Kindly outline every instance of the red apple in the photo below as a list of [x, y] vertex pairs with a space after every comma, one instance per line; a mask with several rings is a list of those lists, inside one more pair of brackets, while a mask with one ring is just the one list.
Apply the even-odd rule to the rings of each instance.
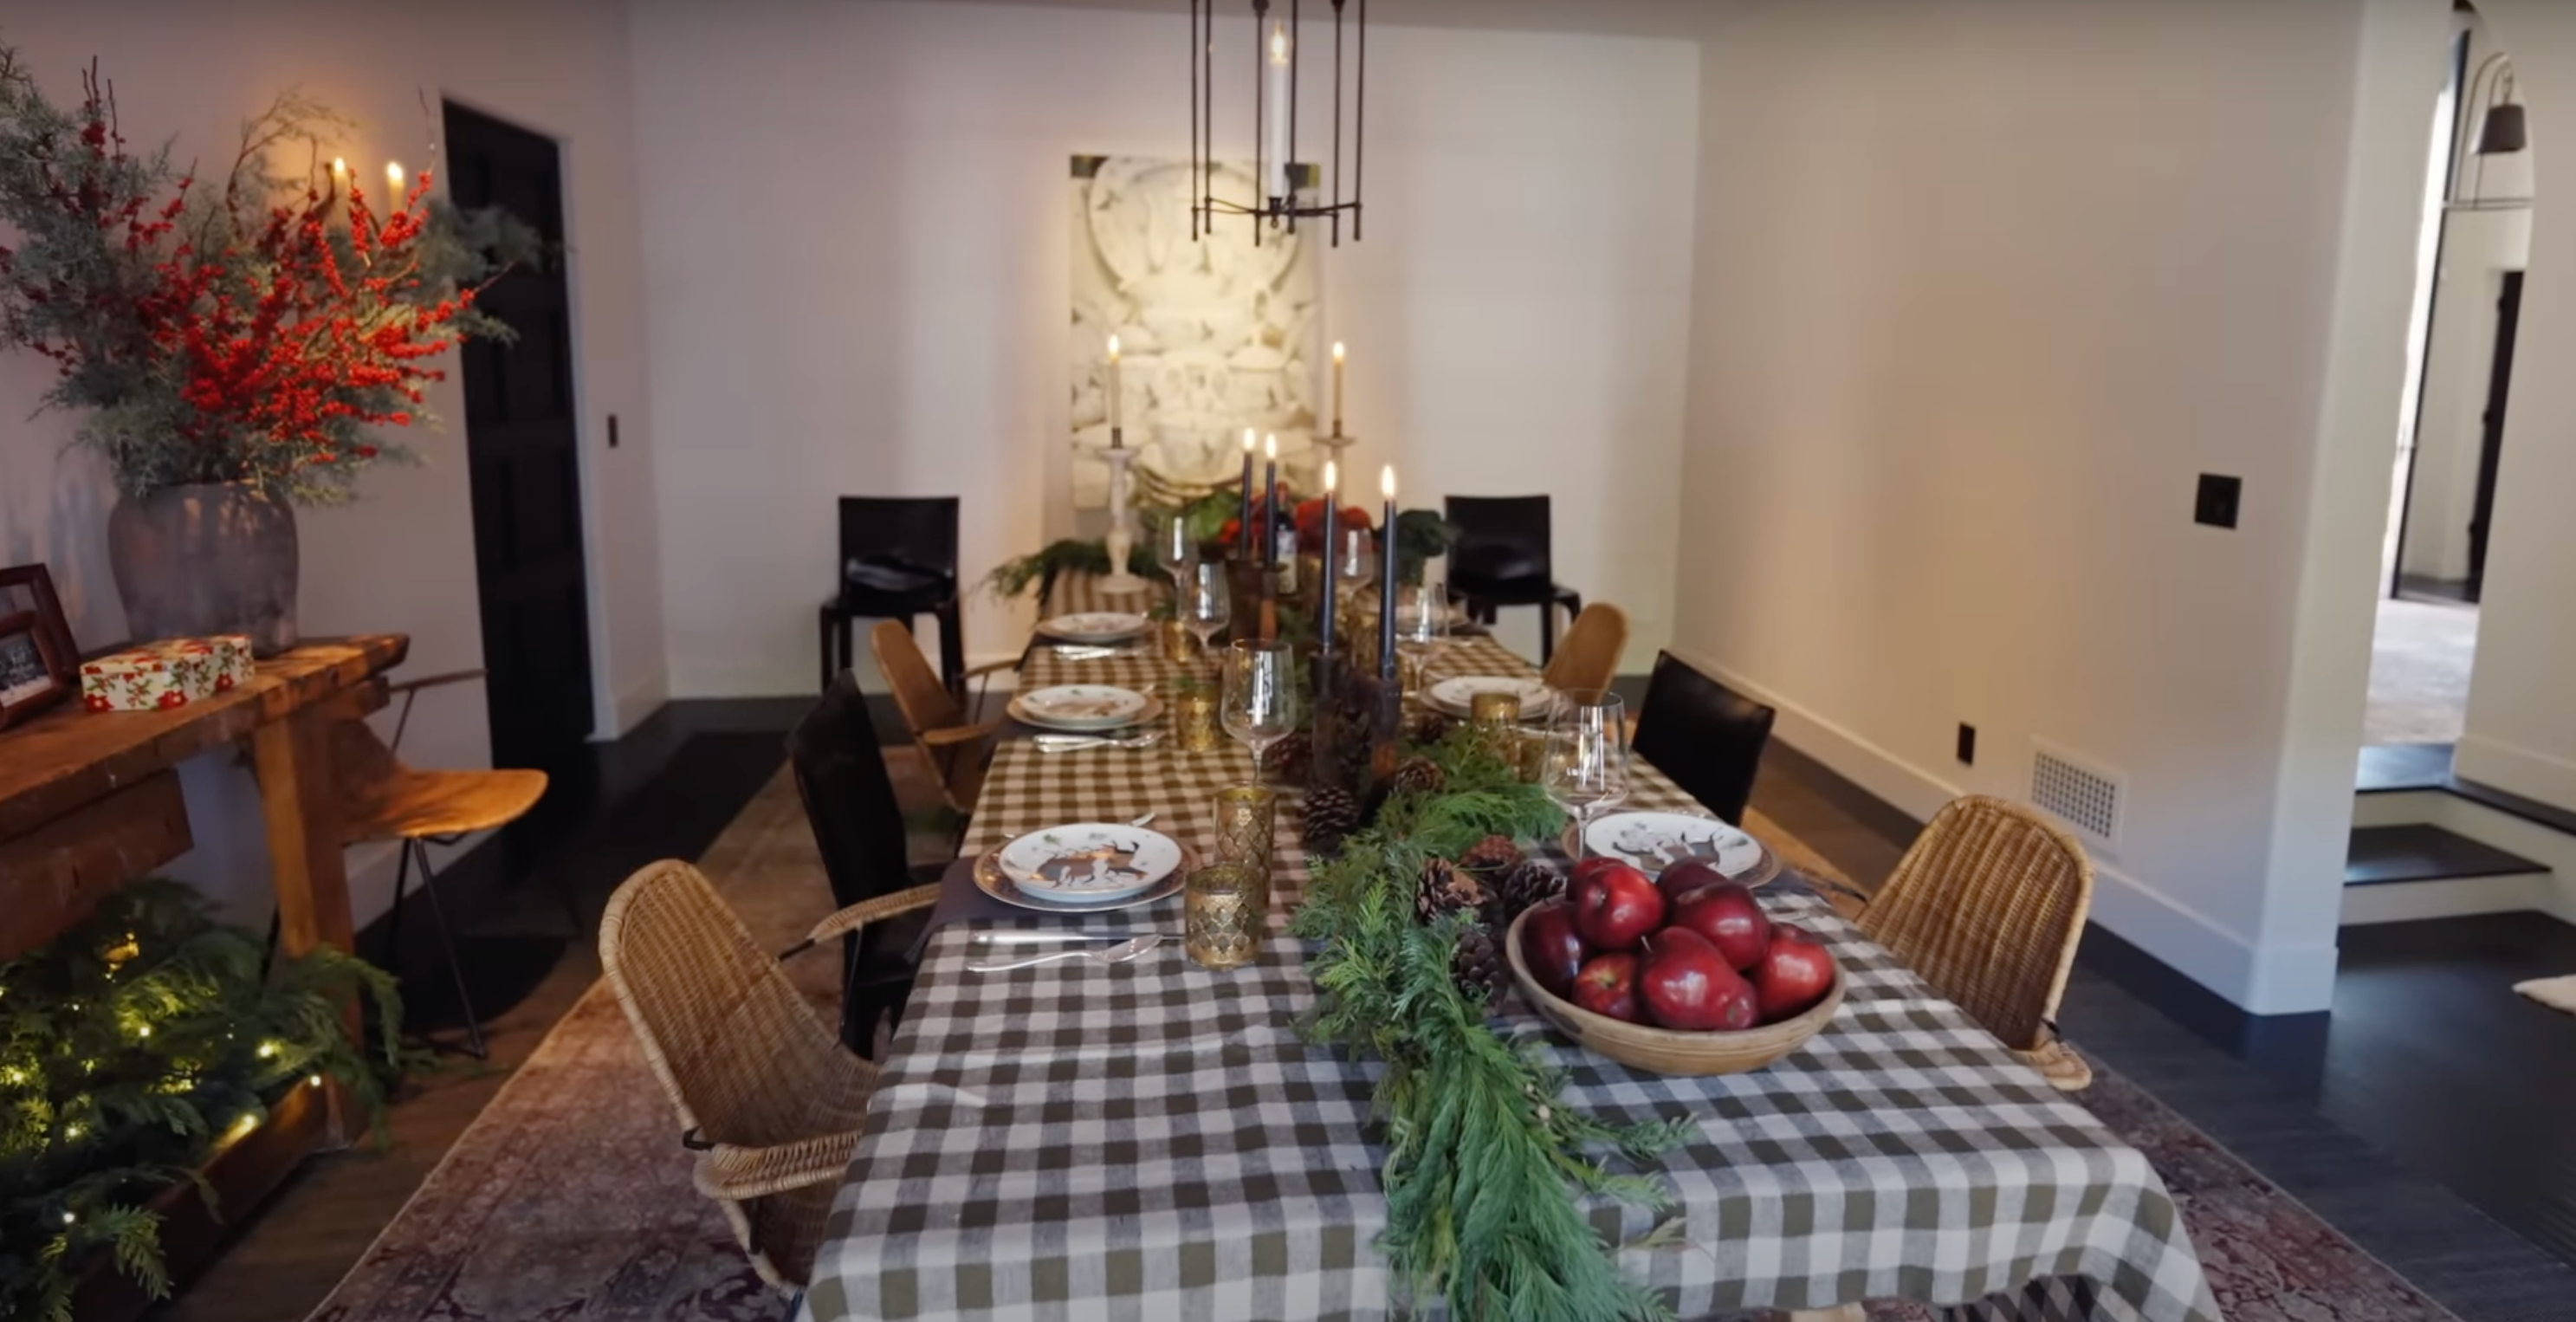
[[1733, 882], [1720, 882], [1685, 894], [1670, 914], [1670, 923], [1696, 932], [1715, 945], [1731, 970], [1750, 970], [1763, 959], [1769, 947], [1773, 923], [1748, 888]]
[[1575, 861], [1569, 875], [1569, 889], [1609, 869], [1632, 866], [1619, 857], [1612, 855], [1596, 855]]
[[1702, 887], [1728, 882], [1728, 876], [1709, 861], [1697, 857], [1677, 862], [1665, 868], [1656, 878], [1657, 887], [1665, 897], [1669, 906], [1678, 904], [1683, 897]]
[[1835, 963], [1829, 951], [1802, 928], [1780, 924], [1773, 928], [1767, 951], [1752, 975], [1761, 1022], [1770, 1023], [1797, 1016], [1815, 1005], [1829, 993], [1837, 976]]
[[1664, 1027], [1689, 1031], [1740, 1030], [1755, 1025], [1757, 1007], [1754, 989], [1724, 961], [1717, 946], [1691, 929], [1669, 926], [1643, 940], [1644, 959], [1636, 979], [1639, 994], [1654, 1022]]
[[1550, 993], [1561, 998], [1572, 999], [1575, 979], [1586, 959], [1587, 949], [1575, 927], [1573, 906], [1559, 898], [1532, 907], [1522, 924], [1521, 955], [1535, 980]]
[[1634, 1023], [1644, 1023], [1644, 1014], [1638, 999], [1636, 981], [1637, 961], [1635, 956], [1625, 953], [1599, 955], [1582, 966], [1575, 979], [1573, 1001], [1583, 1009], [1612, 1018]]
[[1590, 947], [1602, 951], [1631, 950], [1639, 939], [1663, 925], [1666, 902], [1645, 873], [1630, 865], [1615, 862], [1583, 876], [1580, 871], [1569, 892], [1575, 911], [1575, 928]]

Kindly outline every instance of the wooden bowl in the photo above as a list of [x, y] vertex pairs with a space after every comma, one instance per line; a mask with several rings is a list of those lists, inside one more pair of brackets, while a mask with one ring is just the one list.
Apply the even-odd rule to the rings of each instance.
[[1748, 1030], [1689, 1032], [1631, 1023], [1590, 1012], [1545, 990], [1533, 977], [1521, 954], [1521, 934], [1529, 913], [1525, 910], [1505, 934], [1505, 954], [1525, 1000], [1549, 1023], [1584, 1046], [1622, 1064], [1659, 1074], [1706, 1076], [1733, 1074], [1762, 1068], [1794, 1052], [1831, 1022], [1844, 998], [1845, 982], [1837, 960], [1833, 986], [1818, 1004], [1790, 1019]]

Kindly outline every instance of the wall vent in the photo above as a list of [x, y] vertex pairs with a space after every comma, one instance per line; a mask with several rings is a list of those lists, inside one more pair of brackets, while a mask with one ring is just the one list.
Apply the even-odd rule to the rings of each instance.
[[2057, 817], [2088, 840], [2107, 847], [2117, 845], [2125, 790], [2124, 778], [2041, 742], [2036, 746], [2031, 779], [2031, 803]]

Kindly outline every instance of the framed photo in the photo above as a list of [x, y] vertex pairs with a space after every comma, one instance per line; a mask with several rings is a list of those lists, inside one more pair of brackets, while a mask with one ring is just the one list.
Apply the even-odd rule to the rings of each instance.
[[40, 564], [0, 569], [0, 729], [7, 728], [75, 694], [78, 689], [78, 655], [47, 570]]

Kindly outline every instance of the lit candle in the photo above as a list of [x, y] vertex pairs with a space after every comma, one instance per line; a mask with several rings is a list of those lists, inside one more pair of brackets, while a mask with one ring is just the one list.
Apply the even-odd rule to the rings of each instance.
[[1382, 681], [1393, 681], [1396, 674], [1396, 626], [1397, 572], [1396, 567], [1397, 509], [1395, 497], [1395, 477], [1391, 464], [1382, 470], [1382, 488], [1384, 499], [1380, 553], [1381, 563], [1380, 677]]
[[388, 161], [385, 171], [388, 185], [392, 192], [394, 200], [399, 201], [405, 182], [405, 171], [398, 161]]
[[1255, 429], [1247, 427], [1243, 435], [1243, 456], [1240, 483], [1240, 511], [1237, 523], [1237, 550], [1241, 558], [1248, 558], [1254, 532], [1251, 515], [1252, 505], [1254, 451], [1256, 443]]
[[1338, 468], [1334, 461], [1326, 460], [1323, 476], [1325, 490], [1323, 575], [1318, 633], [1320, 652], [1329, 655], [1334, 648], [1339, 546], [1337, 531], [1338, 499]]
[[1277, 562], [1276, 556], [1279, 492], [1277, 473], [1277, 440], [1274, 433], [1266, 438], [1265, 449], [1266, 460], [1264, 482], [1265, 491], [1262, 524], [1262, 555], [1264, 564], [1275, 566]]
[[1332, 435], [1338, 438], [1343, 434], [1343, 403], [1344, 391], [1345, 345], [1337, 340], [1332, 347], [1331, 390], [1331, 415]]
[[1291, 40], [1284, 23], [1275, 23], [1268, 45], [1263, 114], [1265, 118], [1268, 195], [1276, 200], [1289, 198], [1290, 111], [1292, 70], [1290, 58]]
[[1109, 337], [1107, 349], [1107, 420], [1111, 431], [1113, 448], [1121, 447], [1122, 395], [1119, 338], [1114, 334]]

